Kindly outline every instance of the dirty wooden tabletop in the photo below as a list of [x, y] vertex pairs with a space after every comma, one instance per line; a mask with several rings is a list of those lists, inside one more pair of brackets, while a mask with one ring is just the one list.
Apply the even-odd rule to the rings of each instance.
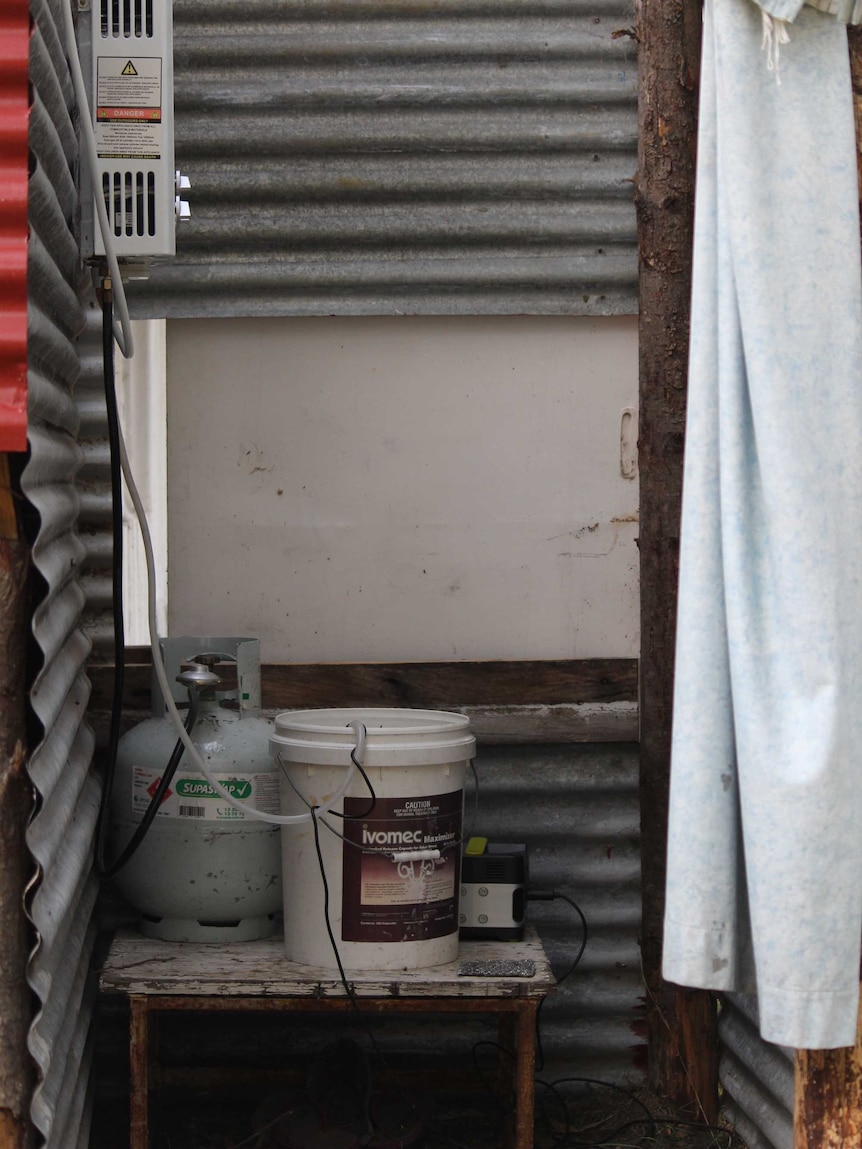
[[[107, 994], [254, 997], [297, 997], [326, 998], [345, 997], [345, 991], [337, 971], [294, 963], [285, 958], [281, 934], [260, 941], [213, 944], [168, 942], [146, 937], [126, 929], [116, 934], [100, 974], [100, 991]], [[416, 970], [372, 971], [345, 970], [356, 997], [541, 998], [554, 991], [555, 980], [535, 928], [527, 926], [523, 941], [461, 941], [457, 962]], [[458, 967], [463, 960], [531, 960], [536, 964], [533, 977], [458, 976]]]

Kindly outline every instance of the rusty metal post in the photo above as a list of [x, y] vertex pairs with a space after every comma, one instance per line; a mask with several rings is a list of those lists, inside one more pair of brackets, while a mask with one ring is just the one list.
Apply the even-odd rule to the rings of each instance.
[[0, 816], [0, 1004], [0, 1144], [5, 1149], [22, 1149], [29, 1141], [28, 1114], [33, 1071], [27, 1048], [27, 1035], [32, 1019], [32, 1005], [25, 970], [31, 940], [23, 908], [24, 891], [31, 871], [24, 834], [32, 806], [32, 791], [26, 774], [25, 695], [28, 548], [18, 535], [7, 455], [0, 455]]

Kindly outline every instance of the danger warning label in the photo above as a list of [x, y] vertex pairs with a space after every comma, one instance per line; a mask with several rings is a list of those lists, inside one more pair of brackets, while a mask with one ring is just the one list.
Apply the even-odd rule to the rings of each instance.
[[161, 58], [139, 57], [99, 57], [97, 61], [96, 126], [97, 147], [100, 158], [123, 158], [160, 159], [162, 148], [162, 64]]

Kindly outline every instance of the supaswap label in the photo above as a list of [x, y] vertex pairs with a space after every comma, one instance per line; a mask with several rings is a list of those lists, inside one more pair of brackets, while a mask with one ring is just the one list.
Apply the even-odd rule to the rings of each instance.
[[[249, 815], [235, 808], [216, 792], [202, 774], [183, 770], [176, 775], [160, 805], [157, 817], [171, 817], [223, 822], [249, 820]], [[280, 813], [279, 781], [275, 773], [257, 773], [241, 772], [229, 774], [219, 772], [214, 775], [234, 798], [265, 813]], [[138, 819], [142, 817], [158, 787], [162, 776], [160, 771], [136, 766], [134, 770], [132, 790], [132, 812]]]

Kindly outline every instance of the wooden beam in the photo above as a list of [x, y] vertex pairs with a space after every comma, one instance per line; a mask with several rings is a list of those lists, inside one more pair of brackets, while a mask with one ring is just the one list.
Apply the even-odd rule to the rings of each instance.
[[8, 454], [0, 452], [0, 540], [17, 540], [18, 534], [17, 514], [15, 503], [16, 496], [12, 488]]
[[279, 664], [264, 667], [264, 708], [350, 706], [354, 705], [444, 707], [458, 704], [468, 706], [511, 706], [632, 701], [636, 699], [637, 667], [634, 660], [595, 659], [583, 660], [497, 661], [409, 663]]
[[860, 203], [862, 203], [862, 27], [848, 27], [848, 38], [853, 96], [857, 141], [857, 171], [859, 179], [860, 195]]
[[639, 53], [639, 155], [636, 193], [639, 239], [640, 308], [639, 312], [640, 400], [639, 422], [641, 622], [641, 681], [640, 685], [642, 868], [643, 910], [641, 945], [647, 993], [647, 1017], [651, 1086], [691, 1114], [713, 1120], [717, 1113], [716, 1022], [714, 1003], [707, 994], [678, 990], [662, 981], [661, 969], [675, 631], [687, 369], [696, 136], [701, 27], [701, 0], [640, 0], [637, 6]]
[[26, 682], [25, 665], [28, 613], [28, 584], [29, 552], [26, 543], [18, 539], [17, 521], [6, 456], [0, 454], [0, 812], [0, 1001], [3, 1005], [0, 1026], [0, 1144], [5, 1149], [22, 1149], [29, 1141], [29, 1107], [34, 1071], [27, 1047], [27, 1035], [33, 1016], [30, 990], [25, 975], [32, 939], [24, 911], [24, 893], [32, 874], [24, 833], [31, 813], [33, 797], [26, 770]]
[[[263, 711], [270, 713], [299, 708], [393, 706], [457, 710], [466, 713], [479, 740], [484, 743], [599, 742], [637, 740], [637, 662], [633, 659], [400, 663], [265, 664], [262, 669]], [[151, 666], [148, 648], [134, 648], [127, 652], [125, 710], [127, 722], [137, 721], [150, 713]], [[107, 727], [113, 678], [112, 664], [90, 666], [92, 687], [89, 718], [100, 739]]]

